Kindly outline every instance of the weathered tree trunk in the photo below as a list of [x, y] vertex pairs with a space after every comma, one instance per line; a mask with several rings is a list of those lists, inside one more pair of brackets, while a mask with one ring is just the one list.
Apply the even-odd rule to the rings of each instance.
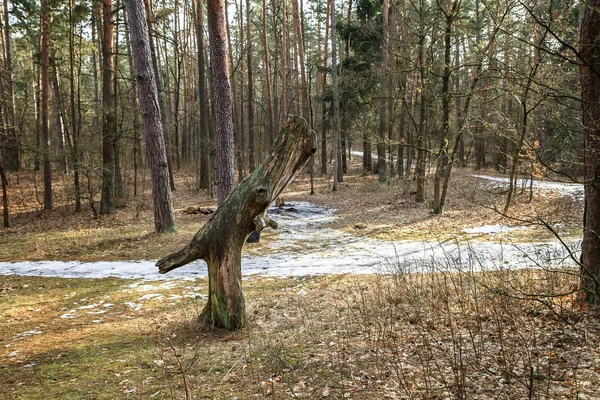
[[102, 47], [103, 74], [102, 95], [103, 122], [102, 123], [102, 157], [103, 161], [102, 178], [102, 191], [100, 209], [100, 214], [112, 214], [116, 213], [115, 206], [114, 179], [115, 172], [114, 151], [114, 139], [116, 132], [116, 117], [114, 114], [114, 93], [113, 70], [113, 50], [114, 16], [112, 6], [112, 0], [103, 0], [103, 24]]
[[582, 94], [584, 137], [585, 193], [584, 202], [584, 223], [581, 262], [581, 291], [589, 303], [600, 304], [600, 175], [600, 33], [600, 0], [591, 0], [586, 5], [580, 33], [581, 55], [584, 62], [580, 64]]
[[231, 104], [231, 92], [226, 52], [225, 22], [224, 18], [225, 6], [224, 0], [208, 0], [208, 17], [211, 63], [211, 70], [213, 86], [216, 130], [218, 186], [217, 191], [218, 203], [221, 204], [234, 189], [234, 150], [233, 127]]
[[52, 171], [50, 159], [49, 138], [49, 90], [50, 86], [49, 77], [49, 55], [50, 33], [50, 6], [48, 0], [42, 0], [41, 5], [41, 23], [42, 27], [41, 50], [41, 121], [43, 157], [44, 183], [44, 209], [48, 210], [53, 208], [52, 193]]
[[316, 150], [315, 145], [316, 138], [305, 120], [299, 117], [291, 117], [282, 130], [269, 157], [248, 177], [238, 185], [234, 192], [222, 203], [212, 217], [196, 234], [186, 247], [161, 259], [157, 263], [160, 273], [165, 273], [198, 259], [203, 259], [208, 264], [209, 282], [209, 298], [200, 317], [205, 323], [230, 330], [241, 329], [246, 323], [245, 304], [241, 284], [241, 253], [242, 247], [250, 233], [272, 225], [266, 215], [267, 207], [298, 174]]
[[176, 229], [172, 207], [166, 151], [158, 99], [158, 91], [153, 70], [150, 46], [150, 40], [144, 6], [140, 0], [125, 0], [129, 25], [132, 52], [134, 59], [135, 72], [138, 86], [139, 101], [143, 117], [147, 156], [151, 178], [155, 228], [155, 232], [170, 232]]

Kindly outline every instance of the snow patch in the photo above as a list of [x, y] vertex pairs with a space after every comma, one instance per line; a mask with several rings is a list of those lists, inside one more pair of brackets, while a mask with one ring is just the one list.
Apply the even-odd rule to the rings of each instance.
[[526, 229], [525, 227], [514, 227], [502, 225], [486, 225], [478, 227], [461, 229], [463, 233], [472, 234], [491, 234], [504, 233], [512, 231]]

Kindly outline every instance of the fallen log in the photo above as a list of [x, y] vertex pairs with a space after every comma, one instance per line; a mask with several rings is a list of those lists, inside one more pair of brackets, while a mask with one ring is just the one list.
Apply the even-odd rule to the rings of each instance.
[[241, 253], [243, 245], [251, 232], [259, 231], [268, 226], [277, 226], [266, 213], [268, 207], [271, 203], [295, 177], [305, 165], [315, 151], [316, 136], [303, 118], [295, 116], [289, 118], [279, 135], [273, 149], [267, 158], [251, 175], [241, 182], [185, 247], [161, 259], [156, 263], [160, 273], [165, 273], [199, 259], [203, 259], [208, 265], [209, 289], [208, 301], [200, 317], [203, 322], [213, 326], [230, 330], [236, 330], [243, 327], [246, 321], [245, 302], [242, 291], [241, 278]]

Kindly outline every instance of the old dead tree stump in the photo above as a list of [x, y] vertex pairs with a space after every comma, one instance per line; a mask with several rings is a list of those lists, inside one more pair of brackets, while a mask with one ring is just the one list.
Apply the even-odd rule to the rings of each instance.
[[159, 260], [157, 264], [160, 273], [165, 273], [199, 259], [203, 259], [208, 265], [209, 287], [208, 301], [200, 317], [203, 322], [213, 326], [231, 330], [241, 329], [246, 322], [245, 303], [242, 291], [241, 268], [241, 251], [248, 235], [267, 226], [274, 226], [274, 222], [269, 219], [266, 212], [269, 205], [295, 177], [305, 165], [315, 151], [316, 136], [302, 117], [291, 117], [283, 127], [271, 152], [265, 161], [231, 193], [207, 222], [195, 235], [186, 247]]

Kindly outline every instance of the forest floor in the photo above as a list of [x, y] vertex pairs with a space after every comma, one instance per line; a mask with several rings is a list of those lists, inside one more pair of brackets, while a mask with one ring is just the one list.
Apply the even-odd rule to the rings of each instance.
[[[283, 196], [286, 201], [300, 200], [334, 208], [337, 218], [326, 226], [356, 235], [390, 241], [408, 240], [415, 241], [429, 241], [474, 239], [480, 241], [540, 241], [553, 239], [553, 234], [543, 226], [545, 222], [567, 239], [580, 237], [583, 204], [579, 196], [558, 191], [534, 189], [532, 201], [529, 201], [529, 189], [519, 190], [507, 215], [501, 214], [506, 196], [506, 189], [486, 179], [475, 177], [472, 169], [456, 169], [451, 182], [444, 213], [438, 216], [432, 215], [428, 200], [418, 204], [414, 199], [415, 183], [394, 180], [389, 184], [378, 184], [376, 175], [362, 176], [354, 156], [350, 171], [338, 192], [331, 192], [332, 176], [315, 177], [315, 195], [310, 195], [310, 180], [308, 175], [301, 175], [285, 191]], [[97, 218], [85, 200], [81, 214], [73, 213], [73, 195], [70, 182], [61, 176], [55, 182], [55, 209], [43, 212], [40, 202], [42, 190], [40, 178], [29, 171], [11, 177], [11, 228], [0, 230], [0, 261], [47, 260], [111, 261], [120, 260], [157, 259], [185, 245], [207, 219], [207, 215], [186, 213], [187, 209], [216, 208], [216, 200], [205, 191], [197, 191], [194, 176], [180, 172], [173, 195], [177, 232], [169, 235], [154, 235], [149, 184], [146, 180], [139, 184], [141, 195], [129, 198], [117, 214]], [[133, 186], [128, 178], [126, 185]]]
[[[157, 399], [356, 398], [360, 399], [539, 398], [600, 399], [600, 318], [597, 310], [587, 310], [576, 297], [577, 271], [567, 268], [508, 269], [456, 272], [450, 260], [433, 265], [434, 273], [415, 272], [414, 266], [395, 261], [383, 265], [379, 274], [244, 278], [249, 327], [235, 333], [208, 330], [195, 323], [207, 296], [206, 278], [154, 281], [122, 279], [78, 279], [0, 276], [0, 399]], [[338, 217], [326, 226], [356, 235], [387, 240], [436, 240], [453, 239], [543, 241], [553, 237], [539, 222], [544, 220], [567, 238], [577, 238], [583, 208], [579, 197], [554, 191], [535, 190], [530, 203], [527, 191], [518, 195], [507, 217], [498, 212], [505, 200], [505, 190], [473, 175], [473, 170], [459, 170], [453, 180], [444, 215], [432, 216], [427, 204], [414, 202], [404, 183], [378, 184], [376, 176], [363, 176], [354, 169], [336, 194], [329, 191], [331, 176], [315, 179], [316, 195], [308, 195], [309, 176], [301, 176], [284, 194], [285, 201], [308, 201], [337, 209]], [[149, 193], [132, 200], [114, 216], [95, 218], [88, 205], [80, 216], [72, 213], [67, 182], [57, 180], [57, 208], [49, 212], [40, 212], [32, 177], [23, 172], [19, 183], [11, 176], [14, 227], [0, 232], [0, 261], [35, 260], [111, 260], [156, 259], [185, 244], [208, 216], [184, 213], [187, 207], [212, 207], [216, 203], [205, 194], [196, 192], [192, 175], [179, 179], [174, 197], [178, 233], [166, 235], [154, 235]], [[509, 226], [521, 229], [495, 229]]]

